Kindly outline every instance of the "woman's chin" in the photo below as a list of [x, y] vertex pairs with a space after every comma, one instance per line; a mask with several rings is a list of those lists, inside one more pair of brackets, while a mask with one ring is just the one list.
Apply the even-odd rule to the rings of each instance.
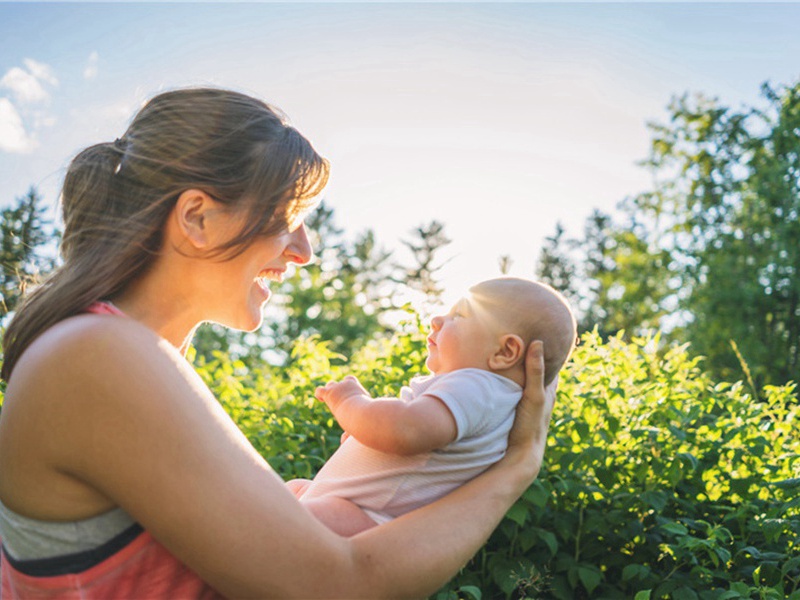
[[241, 329], [244, 331], [255, 331], [261, 328], [263, 321], [263, 302], [256, 309], [250, 311], [244, 325]]

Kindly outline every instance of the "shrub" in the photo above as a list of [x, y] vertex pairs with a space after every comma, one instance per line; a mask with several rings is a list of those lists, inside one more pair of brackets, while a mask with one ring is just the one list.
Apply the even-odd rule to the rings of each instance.
[[[714, 383], [702, 372], [700, 359], [690, 357], [682, 345], [660, 350], [658, 338], [637, 339], [627, 344], [618, 336], [605, 343], [588, 333], [562, 377], [544, 468], [539, 478], [517, 502], [478, 555], [436, 596], [436, 600], [514, 598], [600, 598], [673, 599], [800, 598], [800, 554], [797, 547], [800, 528], [800, 443], [793, 427], [798, 408], [794, 385], [765, 388], [762, 398], [755, 398], [742, 383]], [[415, 324], [389, 341], [370, 342], [343, 366], [331, 365], [332, 354], [319, 339], [302, 340], [295, 346], [291, 368], [251, 371], [223, 359], [198, 366], [202, 374], [248, 437], [283, 477], [310, 477], [338, 445], [340, 430], [323, 405], [312, 398], [314, 386], [354, 373], [376, 395], [394, 394], [412, 376], [421, 373], [424, 362], [424, 332]]]
[[755, 400], [742, 385], [710, 382], [682, 345], [659, 354], [657, 339], [639, 339], [627, 344], [617, 337], [604, 344], [594, 335], [585, 335], [561, 384], [544, 466], [539, 478], [513, 507], [483, 550], [436, 598], [616, 598], [657, 599], [800, 598], [800, 554], [798, 550], [800, 491], [799, 442], [794, 423], [799, 409], [793, 385], [765, 388], [763, 398]]

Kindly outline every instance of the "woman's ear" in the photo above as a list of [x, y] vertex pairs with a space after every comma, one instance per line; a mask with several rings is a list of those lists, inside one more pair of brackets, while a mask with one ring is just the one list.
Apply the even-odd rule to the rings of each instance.
[[189, 189], [180, 194], [173, 209], [171, 221], [176, 230], [178, 244], [185, 247], [186, 244], [197, 250], [207, 250], [213, 243], [213, 234], [210, 227], [210, 216], [219, 210], [220, 205], [203, 191], [195, 189]]
[[489, 366], [492, 370], [497, 371], [505, 370], [513, 367], [519, 363], [525, 356], [526, 347], [521, 337], [515, 334], [506, 334], [501, 337], [499, 346], [493, 355], [489, 359]]

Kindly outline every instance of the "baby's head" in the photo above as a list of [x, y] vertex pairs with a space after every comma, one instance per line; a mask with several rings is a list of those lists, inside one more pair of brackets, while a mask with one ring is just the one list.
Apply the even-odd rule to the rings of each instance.
[[520, 383], [524, 382], [524, 359], [526, 350], [531, 341], [540, 340], [544, 343], [545, 363], [545, 384], [550, 384], [569, 356], [576, 341], [576, 321], [564, 297], [548, 285], [519, 278], [504, 277], [482, 282], [470, 288], [468, 295], [455, 304], [448, 314], [433, 318], [429, 346], [428, 369], [438, 374], [462, 368], [480, 368], [504, 375]]

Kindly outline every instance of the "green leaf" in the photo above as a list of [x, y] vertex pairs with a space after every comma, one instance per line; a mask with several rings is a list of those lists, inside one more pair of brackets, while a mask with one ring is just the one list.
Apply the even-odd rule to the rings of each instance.
[[528, 509], [522, 502], [518, 502], [512, 506], [506, 514], [506, 518], [510, 519], [516, 523], [520, 526], [524, 525], [528, 517]]
[[639, 579], [647, 576], [650, 572], [650, 568], [644, 565], [636, 564], [628, 564], [623, 568], [622, 575], [622, 581], [628, 581], [634, 579]]
[[537, 480], [529, 487], [523, 495], [523, 498], [540, 508], [544, 508], [546, 505], [550, 495], [541, 482]]
[[663, 511], [667, 503], [667, 497], [665, 493], [661, 491], [644, 491], [641, 495], [643, 501], [658, 512]]
[[550, 552], [550, 556], [553, 557], [556, 555], [559, 546], [557, 538], [553, 533], [544, 529], [538, 528], [537, 527], [536, 531], [539, 537], [547, 546]]
[[737, 581], [730, 584], [731, 591], [734, 591], [740, 594], [740, 596], [749, 598], [751, 589], [748, 585], [742, 582]]
[[505, 594], [510, 594], [518, 586], [519, 578], [516, 572], [519, 563], [501, 555], [493, 555], [489, 562], [489, 567], [492, 577], [495, 582]]
[[676, 589], [672, 592], [672, 600], [698, 600], [698, 596], [696, 592], [690, 588], [684, 586]]
[[740, 595], [737, 591], [730, 590], [725, 592], [724, 591], [721, 595], [714, 597], [718, 600], [730, 600], [742, 598], [749, 598], [749, 596], [744, 596]]
[[578, 566], [578, 575], [587, 592], [591, 595], [594, 590], [600, 583], [603, 577], [601, 572], [594, 567], [584, 566]]
[[688, 534], [688, 529], [683, 525], [679, 523], [673, 522], [668, 522], [660, 525], [660, 529], [666, 532], [679, 536], [684, 536]]
[[646, 589], [648, 590], [642, 590], [637, 592], [634, 598], [634, 600], [650, 600], [652, 590], [650, 589]]
[[477, 587], [472, 585], [465, 585], [458, 588], [458, 591], [468, 594], [476, 600], [482, 600], [482, 594], [481, 590]]
[[800, 566], [800, 556], [795, 556], [784, 563], [781, 567], [781, 572], [782, 576], [786, 576], [790, 572]]

